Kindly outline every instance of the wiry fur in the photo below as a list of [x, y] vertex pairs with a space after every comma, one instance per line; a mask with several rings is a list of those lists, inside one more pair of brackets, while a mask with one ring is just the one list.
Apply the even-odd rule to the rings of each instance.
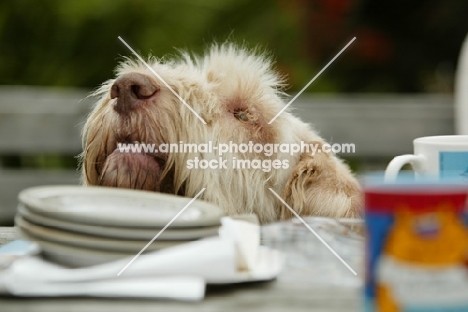
[[[231, 141], [235, 143], [277, 143], [324, 142], [311, 127], [286, 110], [271, 125], [267, 124], [284, 106], [284, 80], [272, 68], [270, 59], [264, 55], [228, 44], [214, 45], [203, 58], [184, 53], [178, 58], [162, 62], [152, 57], [148, 62], [157, 73], [206, 121], [206, 126], [156, 77], [142, 63], [128, 59], [117, 68], [117, 77], [130, 73], [140, 73], [146, 75], [160, 88], [157, 99], [149, 100], [127, 116], [123, 117], [115, 112], [109, 93], [114, 80], [104, 83], [95, 94], [101, 97], [84, 126], [83, 139], [82, 169], [84, 185], [106, 185], [102, 170], [110, 170], [108, 174], [118, 186], [140, 188], [135, 181], [164, 180], [160, 191], [194, 197], [203, 187], [207, 188], [200, 198], [219, 205], [230, 215], [242, 213], [256, 213], [263, 223], [291, 217], [291, 212], [270, 192], [269, 187], [281, 195], [289, 205], [302, 215], [315, 215], [335, 217], [354, 217], [360, 214], [362, 205], [359, 186], [347, 167], [337, 158], [330, 154], [304, 155], [275, 154], [270, 159], [288, 159], [289, 169], [272, 169], [269, 173], [256, 169], [186, 169], [186, 161], [197, 156], [201, 159], [217, 159], [218, 155], [205, 153], [171, 153], [166, 156], [164, 170], [161, 176], [155, 177], [127, 159], [109, 157], [120, 140], [154, 143], [206, 143], [211, 140], [214, 145]], [[263, 155], [235, 153], [223, 155], [226, 159], [267, 158]], [[232, 113], [238, 110], [248, 111], [248, 121], [241, 122]]]

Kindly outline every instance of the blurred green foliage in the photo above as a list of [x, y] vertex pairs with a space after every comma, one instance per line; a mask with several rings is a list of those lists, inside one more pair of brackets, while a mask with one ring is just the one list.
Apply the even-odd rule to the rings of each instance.
[[94, 87], [111, 76], [119, 57], [131, 54], [116, 37], [120, 36], [143, 55], [153, 54], [159, 56], [176, 53], [176, 47], [200, 53], [214, 40], [220, 41], [231, 40], [253, 47], [259, 45], [269, 49], [284, 64], [288, 64], [287, 72], [296, 72], [309, 80], [314, 68], [300, 57], [301, 41], [301, 20], [293, 7], [285, 9], [272, 0], [259, 2], [244, 0], [193, 0], [158, 1], [120, 0], [70, 0], [66, 1], [58, 0], [40, 1], [19, 0], [0, 2], [0, 84], [19, 84]]
[[158, 57], [176, 53], [176, 47], [200, 53], [214, 40], [220, 41], [231, 40], [252, 47], [259, 45], [272, 52], [277, 61], [278, 70], [290, 77], [291, 91], [299, 90], [355, 35], [357, 40], [307, 91], [316, 92], [451, 92], [459, 48], [467, 31], [468, 1], [454, 0], [410, 0], [404, 1], [378, 0], [158, 0], [5, 0], [0, 3], [0, 84], [71, 86], [94, 88], [102, 82], [112, 77], [112, 71], [121, 57], [132, 54], [116, 37], [121, 36], [144, 56], [152, 53]]

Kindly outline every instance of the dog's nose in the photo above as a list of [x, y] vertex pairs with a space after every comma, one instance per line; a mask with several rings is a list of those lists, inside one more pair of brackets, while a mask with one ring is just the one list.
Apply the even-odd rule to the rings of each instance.
[[113, 109], [119, 113], [128, 113], [155, 95], [160, 90], [146, 75], [137, 73], [128, 73], [117, 78], [111, 88], [110, 95], [111, 99], [117, 99]]

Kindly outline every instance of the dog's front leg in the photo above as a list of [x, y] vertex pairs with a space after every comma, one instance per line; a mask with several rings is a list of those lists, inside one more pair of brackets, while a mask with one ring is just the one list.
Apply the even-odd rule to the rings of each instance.
[[[346, 165], [331, 153], [325, 153], [321, 148], [323, 143], [319, 142], [312, 143], [320, 147], [314, 154], [310, 153], [303, 153], [297, 165], [293, 170], [292, 174], [282, 192], [282, 197], [299, 215], [306, 216], [321, 216], [337, 218], [351, 218], [362, 216], [363, 200], [359, 184]], [[288, 219], [294, 216], [290, 210], [282, 204], [280, 219]]]

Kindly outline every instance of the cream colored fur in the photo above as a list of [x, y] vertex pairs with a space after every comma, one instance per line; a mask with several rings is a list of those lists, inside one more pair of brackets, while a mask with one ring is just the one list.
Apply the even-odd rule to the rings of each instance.
[[[173, 60], [148, 59], [148, 63], [208, 124], [203, 124], [191, 111], [140, 62], [129, 60], [122, 63], [117, 70], [117, 77], [136, 72], [148, 76], [160, 89], [157, 99], [149, 101], [123, 119], [112, 108], [114, 100], [110, 98], [109, 92], [114, 80], [107, 81], [95, 94], [102, 98], [97, 102], [84, 127], [83, 136], [82, 173], [84, 185], [103, 185], [103, 167], [114, 168], [111, 174], [117, 185], [128, 185], [128, 179], [139, 179], [138, 166], [120, 160], [107, 158], [116, 148], [116, 138], [124, 132], [136, 141], [150, 143], [206, 143], [211, 140], [214, 145], [231, 141], [238, 143], [256, 142], [261, 143], [286, 143], [315, 142], [321, 144], [325, 141], [308, 125], [286, 110], [269, 126], [268, 122], [285, 106], [284, 79], [273, 70], [270, 59], [263, 54], [237, 47], [231, 44], [215, 45], [202, 58], [184, 53]], [[189, 197], [195, 196], [202, 188], [207, 188], [200, 198], [220, 206], [230, 215], [242, 213], [256, 213], [263, 223], [292, 217], [290, 211], [269, 191], [270, 187], [279, 194], [301, 215], [315, 215], [335, 217], [354, 217], [361, 214], [362, 202], [359, 186], [346, 165], [332, 154], [300, 155], [277, 154], [270, 157], [289, 160], [289, 169], [272, 169], [270, 173], [257, 169], [186, 169], [186, 161], [197, 156], [204, 159], [218, 159], [217, 155], [203, 153], [193, 154], [174, 153], [167, 156], [163, 176], [172, 175], [171, 192]], [[266, 158], [262, 155], [237, 153], [223, 155], [225, 159]], [[246, 110], [249, 118], [246, 123], [233, 117], [233, 111]]]

